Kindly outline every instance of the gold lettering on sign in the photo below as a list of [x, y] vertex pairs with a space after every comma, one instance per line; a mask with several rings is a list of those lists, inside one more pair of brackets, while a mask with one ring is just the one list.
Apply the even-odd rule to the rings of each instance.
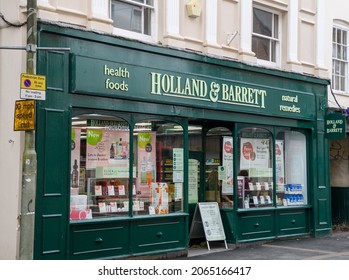
[[205, 80], [201, 79], [188, 78], [184, 78], [180, 76], [151, 72], [151, 89], [150, 93], [154, 95], [162, 95], [182, 98], [186, 98], [212, 102], [224, 103], [227, 104], [244, 106], [255, 107], [265, 109], [265, 99], [268, 91], [259, 89], [224, 83], [220, 83], [213, 81], [209, 83]]
[[[130, 73], [127, 68], [128, 67], [121, 67], [113, 68], [109, 67], [106, 65], [104, 65], [104, 76], [114, 77], [113, 78], [107, 78], [105, 81], [105, 88], [111, 90], [126, 92], [128, 91], [129, 87], [129, 86], [126, 80], [130, 78]], [[120, 80], [115, 80], [115, 78], [122, 78], [120, 82]]]
[[[295, 104], [291, 105], [280, 105], [280, 111], [286, 112], [297, 113], [301, 114], [301, 108], [296, 106]], [[281, 101], [287, 102], [290, 103], [298, 103], [298, 95], [294, 96], [284, 95], [281, 96]]]

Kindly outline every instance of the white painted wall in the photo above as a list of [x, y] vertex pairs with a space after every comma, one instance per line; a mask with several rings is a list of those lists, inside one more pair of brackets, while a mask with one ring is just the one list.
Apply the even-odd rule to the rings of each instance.
[[[20, 205], [21, 173], [21, 157], [22, 157], [24, 133], [13, 131], [14, 110], [15, 100], [19, 100], [20, 77], [20, 73], [25, 70], [25, 52], [14, 50], [0, 50], [0, 176], [1, 180], [0, 187], [1, 200], [0, 207], [0, 259], [16, 259], [17, 255], [19, 235], [18, 223], [17, 218], [19, 214]], [[25, 34], [26, 26], [20, 28], [8, 27], [0, 18], [0, 46], [23, 46], [25, 43]], [[25, 20], [25, 17], [20, 13], [18, 8], [20, 1], [18, 0], [8, 1], [0, 0], [0, 10], [7, 20], [17, 22]]]

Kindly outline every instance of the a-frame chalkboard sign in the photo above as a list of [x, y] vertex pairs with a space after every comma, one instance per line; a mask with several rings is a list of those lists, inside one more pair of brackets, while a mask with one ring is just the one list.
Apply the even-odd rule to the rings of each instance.
[[191, 226], [190, 231], [189, 237], [190, 239], [194, 238], [198, 238], [205, 237], [208, 249], [209, 251], [210, 249], [209, 241], [224, 241], [225, 247], [227, 250], [228, 248], [221, 218], [219, 208], [217, 202], [199, 202], [196, 206]]

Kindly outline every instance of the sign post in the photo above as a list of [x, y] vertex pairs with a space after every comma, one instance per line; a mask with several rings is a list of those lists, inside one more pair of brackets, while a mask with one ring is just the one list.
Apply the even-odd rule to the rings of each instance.
[[200, 202], [196, 206], [191, 227], [190, 232], [190, 238], [197, 238], [205, 236], [208, 250], [210, 250], [209, 241], [224, 241], [225, 248], [228, 249], [222, 221], [221, 218], [219, 208], [217, 202]]

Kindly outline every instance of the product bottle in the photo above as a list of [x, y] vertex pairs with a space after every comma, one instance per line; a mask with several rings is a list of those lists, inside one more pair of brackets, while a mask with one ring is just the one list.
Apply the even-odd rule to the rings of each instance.
[[147, 169], [146, 165], [147, 165], [145, 157], [144, 156], [141, 162], [141, 169], [140, 167], [141, 171], [140, 169], [141, 182], [142, 184], [146, 184], [147, 182], [147, 178], [146, 174], [147, 170], [145, 169]]
[[73, 188], [77, 188], [80, 186], [78, 185], [79, 175], [77, 161], [75, 158], [74, 162], [73, 169], [71, 173], [71, 187]]
[[127, 158], [127, 144], [125, 140], [122, 142], [122, 158], [125, 159]]
[[117, 154], [118, 158], [122, 158], [122, 150], [123, 146], [122, 142], [122, 138], [120, 138], [120, 140], [118, 144], [117, 150]]
[[149, 157], [146, 164], [146, 177], [147, 183], [150, 183], [154, 181], [153, 178], [153, 166], [152, 162]]
[[115, 155], [115, 153], [114, 144], [111, 144], [110, 151], [110, 159], [114, 159]]

